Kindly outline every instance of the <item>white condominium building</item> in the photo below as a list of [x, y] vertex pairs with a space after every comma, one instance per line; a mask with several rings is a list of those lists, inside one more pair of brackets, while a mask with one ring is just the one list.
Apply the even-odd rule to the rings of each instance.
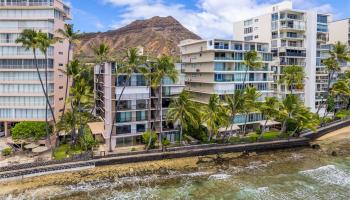
[[[9, 135], [10, 129], [16, 122], [27, 121], [45, 121], [45, 111], [46, 101], [35, 66], [34, 57], [32, 51], [24, 48], [20, 44], [16, 44], [16, 40], [24, 29], [29, 29], [40, 30], [50, 36], [48, 37], [54, 37], [57, 30], [64, 27], [65, 21], [70, 19], [70, 8], [60, 0], [0, 0], [0, 136]], [[48, 64], [48, 94], [57, 120], [60, 115], [64, 106], [65, 86], [66, 75], [60, 70], [64, 70], [67, 63], [68, 49], [68, 41], [63, 41], [51, 46], [48, 50], [48, 61], [46, 62], [44, 55], [39, 51], [37, 55], [39, 67], [42, 79], [45, 83], [45, 65]], [[51, 113], [48, 111], [49, 121], [53, 120]]]
[[[181, 42], [179, 46], [181, 51], [182, 70], [186, 75], [186, 90], [190, 91], [194, 96], [195, 101], [203, 103], [208, 103], [209, 99], [212, 94], [218, 94], [223, 100], [225, 95], [233, 94], [237, 90], [241, 90], [248, 86], [255, 86], [262, 95], [260, 100], [263, 101], [265, 97], [274, 95], [270, 85], [273, 83], [271, 65], [272, 57], [268, 43], [250, 42], [231, 40], [212, 39], [214, 40], [186, 40]], [[250, 70], [247, 75], [245, 85], [243, 85], [246, 68], [244, 64], [244, 53], [253, 50], [257, 51], [262, 60], [263, 64], [262, 68], [255, 70]], [[255, 124], [263, 118], [260, 113], [251, 113], [248, 117], [248, 124]], [[244, 124], [245, 120], [245, 115], [238, 115], [232, 123], [239, 125]]]
[[[233, 24], [234, 34], [233, 39], [240, 40], [262, 42], [269, 42], [274, 58], [273, 70], [274, 72], [274, 81], [273, 88], [277, 96], [282, 99], [289, 93], [290, 89], [283, 84], [277, 84], [285, 66], [296, 65], [304, 67], [306, 75], [305, 84], [305, 88], [294, 88], [294, 90], [304, 101], [306, 106], [310, 107], [313, 112], [316, 112], [324, 94], [327, 86], [327, 76], [322, 65], [322, 59], [325, 58], [325, 53], [330, 48], [325, 45], [328, 41], [328, 24], [330, 20], [330, 15], [318, 13], [317, 11], [311, 10], [306, 11], [293, 9], [292, 2], [288, 1], [274, 5], [269, 12], [263, 15], [242, 21], [236, 22]], [[324, 112], [323, 108], [320, 113]]]

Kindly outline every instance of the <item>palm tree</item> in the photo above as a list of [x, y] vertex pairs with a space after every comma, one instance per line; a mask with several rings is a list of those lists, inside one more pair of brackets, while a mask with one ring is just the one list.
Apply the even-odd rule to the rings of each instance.
[[172, 101], [169, 106], [169, 108], [167, 114], [167, 119], [172, 122], [174, 123], [179, 122], [180, 126], [180, 144], [182, 144], [183, 128], [188, 126], [189, 125], [193, 125], [191, 126], [197, 127], [199, 126], [199, 122], [200, 114], [197, 107], [193, 101], [191, 101], [191, 94], [187, 91], [185, 90], [180, 93], [179, 97], [172, 99]]
[[249, 115], [251, 113], [259, 111], [260, 103], [258, 100], [261, 96], [261, 93], [257, 91], [258, 90], [254, 87], [247, 87], [245, 90], [244, 97], [244, 101], [243, 106], [244, 104], [243, 111], [244, 115], [245, 113], [245, 121], [243, 129], [243, 132], [246, 133], [246, 129]]
[[[74, 43], [76, 43], [79, 37], [79, 31], [76, 32], [75, 33], [73, 24], [65, 24], [64, 27], [64, 29], [58, 29], [57, 32], [59, 34], [66, 40], [68, 41], [68, 53], [67, 57], [66, 74], [66, 80], [65, 93], [64, 102], [66, 102], [68, 94], [68, 88], [70, 77], [70, 73], [69, 75], [68, 71], [70, 60], [70, 56], [72, 48]], [[66, 107], [65, 103], [64, 105], [62, 114], [62, 118], [63, 118], [65, 111]]]
[[[81, 78], [75, 79], [75, 83], [74, 87], [71, 87], [70, 92], [72, 94], [68, 99], [71, 103], [72, 106], [73, 104], [73, 117], [74, 123], [72, 124], [76, 124], [77, 119], [76, 119], [78, 116], [79, 125], [78, 134], [80, 137], [83, 133], [84, 127], [85, 122], [84, 124], [83, 118], [85, 110], [92, 106], [93, 102], [92, 100], [93, 98], [93, 94], [91, 93], [91, 89], [88, 83], [85, 79]], [[74, 131], [72, 136], [73, 138], [73, 144], [76, 144], [77, 140], [77, 138], [75, 132], [75, 127], [72, 127]], [[77, 117], [76, 115], [77, 112]]]
[[203, 107], [203, 122], [206, 126], [208, 130], [208, 142], [210, 142], [212, 138], [212, 136], [217, 134], [219, 129], [224, 125], [226, 125], [229, 117], [228, 118], [228, 113], [224, 106], [220, 100], [219, 96], [215, 94], [211, 95], [211, 96], [207, 105]]
[[262, 138], [264, 131], [265, 133], [266, 127], [268, 120], [272, 120], [278, 117], [280, 107], [280, 103], [278, 99], [275, 97], [266, 97], [264, 102], [262, 103], [260, 107], [260, 111], [265, 118], [266, 118], [265, 123], [263, 127], [261, 136]]
[[[326, 91], [325, 95], [322, 95], [321, 94], [322, 98], [320, 104], [316, 113], [317, 114], [319, 114], [319, 112], [322, 106], [324, 100], [324, 96], [326, 96], [326, 99], [328, 100], [329, 96], [330, 89], [331, 85], [331, 80], [335, 73], [341, 71], [341, 68], [339, 64], [335, 58], [331, 57], [324, 60], [323, 59], [323, 63], [325, 66], [326, 70], [328, 73], [327, 87], [327, 91]], [[324, 115], [325, 116], [327, 116], [327, 108]], [[326, 104], [329, 102], [327, 101], [326, 100]]]
[[350, 51], [349, 47], [345, 44], [342, 43], [338, 41], [333, 46], [333, 48], [329, 51], [330, 57], [336, 60], [336, 61], [340, 63], [349, 62], [350, 60]]
[[250, 70], [256, 70], [262, 67], [263, 65], [262, 61], [261, 63], [261, 57], [260, 59], [259, 55], [257, 51], [249, 51], [244, 54], [244, 60], [243, 64], [247, 67], [246, 68], [243, 81], [243, 87], [245, 87], [245, 83], [247, 78], [248, 72]]
[[[147, 70], [146, 69], [145, 65], [146, 59], [146, 57], [142, 56], [139, 55], [139, 52], [137, 48], [131, 48], [126, 51], [126, 55], [124, 59], [119, 63], [118, 62], [117, 77], [118, 81], [117, 82], [122, 84], [122, 89], [118, 97], [118, 99], [116, 103], [116, 110], [120, 109], [119, 108], [122, 96], [126, 88], [129, 84], [131, 78], [134, 73], [140, 73], [145, 74]], [[109, 152], [112, 152], [112, 139], [113, 129], [114, 123], [116, 119], [117, 113], [113, 114], [112, 115], [112, 119], [110, 132], [109, 139]], [[103, 54], [99, 55], [101, 56], [100, 61], [102, 61], [103, 57], [108, 58]], [[103, 49], [105, 49], [103, 51], [106, 52], [105, 50], [108, 49], [109, 48], [99, 48], [101, 49], [100, 53], [101, 53]], [[124, 80], [120, 79], [124, 76]], [[119, 74], [123, 74], [124, 75], [119, 75]], [[117, 134], [117, 130], [116, 128], [116, 132]]]
[[305, 76], [304, 70], [303, 67], [292, 65], [293, 66], [288, 66], [283, 69], [283, 73], [281, 76], [280, 82], [281, 84], [285, 83], [290, 90], [290, 91], [293, 96], [294, 92], [294, 87], [301, 88], [303, 87], [303, 83]]
[[97, 45], [95, 44], [91, 45], [91, 49], [92, 49], [94, 53], [95, 61], [97, 64], [101, 64], [110, 60], [111, 58], [111, 50], [109, 45], [105, 42], [101, 42], [101, 43]]
[[243, 112], [244, 108], [244, 91], [242, 90], [236, 90], [233, 95], [228, 95], [224, 96], [227, 98], [225, 100], [227, 104], [227, 106], [229, 110], [231, 125], [231, 129], [229, 130], [232, 130], [232, 126], [233, 126], [236, 115]]
[[[56, 43], [56, 39], [50, 38], [49, 39], [48, 34], [40, 32], [39, 31], [38, 36], [39, 48], [41, 52], [45, 55], [45, 62], [46, 60], [45, 67], [45, 90], [47, 94], [48, 92], [48, 54], [48, 50], [51, 45], [55, 43]], [[48, 114], [48, 103], [46, 103], [45, 116], [46, 127], [46, 131], [47, 137], [49, 137], [49, 133]]]
[[303, 103], [299, 101], [301, 100], [295, 95], [287, 95], [287, 96], [282, 102], [280, 110], [279, 117], [283, 121], [282, 126], [282, 132], [285, 132], [287, 128], [286, 126], [287, 124], [288, 119], [294, 118], [293, 117], [298, 110], [301, 105], [303, 105]]
[[50, 111], [52, 115], [54, 123], [56, 123], [56, 121], [53, 109], [49, 100], [47, 92], [46, 92], [44, 84], [39, 70], [37, 56], [37, 49], [41, 48], [40, 47], [40, 41], [39, 37], [40, 35], [40, 31], [38, 32], [34, 30], [29, 29], [25, 29], [20, 35], [18, 39], [17, 38], [16, 43], [21, 43], [23, 47], [27, 50], [30, 50], [30, 48], [33, 52], [34, 60], [36, 69], [41, 86], [46, 99], [46, 103], [47, 103], [50, 109]]
[[305, 129], [309, 129], [313, 131], [316, 131], [319, 124], [319, 121], [317, 115], [311, 112], [309, 109], [302, 105], [303, 106], [298, 107], [297, 112], [295, 112], [294, 117], [294, 121], [295, 121], [297, 125], [295, 129], [292, 134], [292, 136], [293, 136], [300, 131], [301, 131]]
[[156, 117], [160, 116], [160, 133], [159, 138], [160, 136], [159, 142], [163, 141], [161, 139], [163, 130], [163, 126], [162, 124], [163, 120], [162, 111], [162, 104], [163, 86], [163, 82], [165, 78], [169, 78], [171, 82], [176, 82], [178, 79], [178, 75], [179, 73], [176, 68], [173, 60], [170, 56], [164, 55], [162, 55], [154, 61], [150, 63], [150, 70], [148, 76], [148, 80], [149, 78], [151, 88], [158, 91], [158, 98], [157, 113]]

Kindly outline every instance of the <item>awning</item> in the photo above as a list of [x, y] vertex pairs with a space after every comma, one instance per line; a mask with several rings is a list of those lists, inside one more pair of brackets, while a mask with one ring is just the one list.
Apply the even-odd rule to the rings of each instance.
[[230, 126], [226, 128], [227, 127], [223, 127], [219, 129], [219, 132], [224, 132], [235, 131], [240, 130], [240, 127], [236, 125], [232, 125], [232, 127], [230, 124]]
[[50, 149], [44, 146], [40, 146], [38, 147], [37, 147], [33, 149], [32, 150], [33, 153], [41, 153], [45, 152], [49, 150]]
[[102, 135], [104, 132], [104, 122], [91, 122], [93, 123], [88, 123], [88, 125], [93, 135]]
[[25, 145], [24, 148], [27, 149], [33, 149], [38, 147], [40, 145], [33, 143], [27, 145]]
[[268, 126], [280, 125], [281, 123], [276, 121], [268, 120], [267, 123], [266, 122], [266, 120], [262, 120], [264, 121], [260, 121], [260, 125], [263, 126], [265, 125], [265, 122], [267, 127]]

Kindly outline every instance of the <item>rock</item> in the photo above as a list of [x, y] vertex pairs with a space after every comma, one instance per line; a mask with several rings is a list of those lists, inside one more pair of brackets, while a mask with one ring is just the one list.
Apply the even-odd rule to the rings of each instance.
[[337, 156], [338, 155], [336, 151], [332, 151], [331, 155], [333, 156]]
[[251, 152], [250, 154], [249, 152], [249, 156], [255, 156], [259, 155], [255, 152]]

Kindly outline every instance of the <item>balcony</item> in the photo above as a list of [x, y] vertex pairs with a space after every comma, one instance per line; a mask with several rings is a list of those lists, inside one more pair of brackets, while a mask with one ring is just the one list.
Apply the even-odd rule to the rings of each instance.
[[286, 52], [284, 53], [280, 53], [280, 57], [306, 57], [306, 53], [298, 53], [290, 52]]
[[296, 25], [291, 24], [287, 25], [281, 25], [281, 26], [280, 28], [284, 30], [299, 30], [304, 31], [306, 30], [304, 25]]
[[282, 33], [281, 35], [280, 33], [280, 38], [283, 39], [296, 39], [300, 40], [301, 39], [305, 39], [305, 36], [301, 34], [290, 34]]
[[300, 66], [306, 67], [304, 66], [306, 66], [306, 62], [288, 62], [282, 61], [281, 60], [280, 65], [287, 66], [295, 65]]

